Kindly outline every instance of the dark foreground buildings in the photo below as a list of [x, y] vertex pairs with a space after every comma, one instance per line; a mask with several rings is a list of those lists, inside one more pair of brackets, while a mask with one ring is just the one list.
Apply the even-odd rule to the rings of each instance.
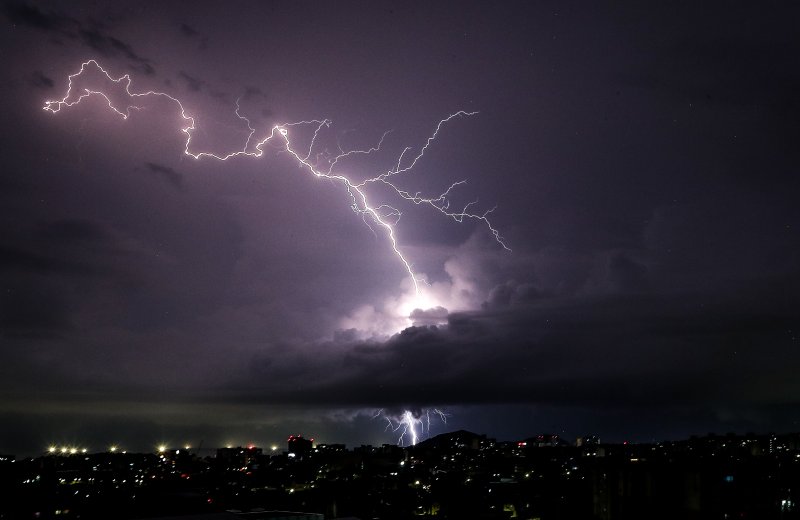
[[362, 446], [349, 451], [342, 445], [316, 445], [293, 436], [288, 451], [264, 453], [257, 447], [219, 449], [216, 456], [202, 458], [187, 450], [166, 450], [153, 454], [58, 452], [30, 460], [0, 456], [0, 519], [126, 519], [168, 517], [195, 519], [248, 518], [254, 520], [286, 518], [330, 519], [334, 518], [395, 519], [430, 516], [446, 519], [729, 519], [800, 519], [800, 435], [714, 435], [682, 441], [651, 444], [603, 444], [593, 437], [584, 437], [572, 445], [553, 435], [542, 435], [516, 442], [496, 442], [483, 436], [460, 431], [438, 436], [411, 448]]

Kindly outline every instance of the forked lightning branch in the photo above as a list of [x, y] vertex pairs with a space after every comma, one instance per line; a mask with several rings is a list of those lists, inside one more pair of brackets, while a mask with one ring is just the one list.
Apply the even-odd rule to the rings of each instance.
[[[463, 180], [452, 183], [436, 196], [427, 196], [401, 187], [394, 181], [397, 177], [412, 170], [423, 157], [427, 149], [432, 145], [443, 126], [456, 118], [474, 116], [477, 112], [458, 111], [440, 120], [432, 133], [420, 148], [405, 147], [391, 168], [359, 182], [353, 180], [341, 171], [345, 158], [380, 151], [386, 133], [375, 146], [366, 150], [339, 150], [338, 154], [321, 161], [318, 156], [326, 154], [316, 151], [318, 137], [333, 124], [329, 119], [323, 119], [277, 124], [266, 130], [263, 137], [256, 137], [257, 131], [246, 116], [242, 115], [238, 102], [234, 113], [248, 129], [247, 138], [240, 148], [222, 154], [193, 149], [193, 134], [197, 129], [194, 117], [189, 114], [179, 99], [167, 93], [154, 91], [135, 92], [131, 90], [132, 80], [128, 74], [115, 78], [95, 60], [85, 61], [76, 73], [69, 75], [66, 93], [61, 99], [46, 101], [44, 110], [55, 113], [78, 104], [90, 97], [103, 98], [110, 109], [125, 119], [141, 108], [140, 104], [149, 98], [164, 98], [175, 104], [184, 124], [182, 131], [186, 136], [184, 154], [196, 160], [207, 159], [223, 161], [240, 156], [259, 158], [263, 155], [265, 144], [278, 145], [292, 156], [300, 167], [318, 178], [324, 178], [344, 186], [348, 193], [352, 210], [363, 218], [365, 223], [383, 230], [395, 255], [413, 282], [415, 293], [419, 294], [419, 283], [424, 280], [413, 271], [412, 264], [399, 247], [395, 227], [402, 213], [390, 204], [372, 202], [367, 193], [367, 186], [377, 183], [389, 188], [390, 192], [400, 199], [433, 209], [437, 212], [460, 223], [466, 220], [476, 221], [484, 225], [503, 248], [509, 249], [489, 218], [494, 208], [481, 212], [473, 209], [477, 201], [455, 208], [451, 207], [451, 194], [467, 181]], [[76, 87], [77, 80], [91, 68], [96, 69], [110, 81], [123, 87], [129, 102], [123, 105], [112, 101], [116, 94], [100, 89]], [[292, 145], [292, 132], [302, 127], [312, 127], [313, 137], [307, 149], [301, 150]]]

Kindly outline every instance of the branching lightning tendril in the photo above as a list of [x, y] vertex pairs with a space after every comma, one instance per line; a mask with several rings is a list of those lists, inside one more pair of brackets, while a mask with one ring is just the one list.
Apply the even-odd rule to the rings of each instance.
[[431, 424], [431, 415], [437, 416], [445, 424], [449, 415], [438, 409], [434, 408], [425, 410], [416, 416], [411, 410], [405, 410], [398, 416], [394, 417], [386, 414], [384, 410], [378, 410], [372, 418], [381, 418], [385, 420], [387, 424], [385, 430], [388, 431], [399, 432], [398, 441], [398, 445], [404, 446], [407, 438], [410, 445], [416, 445], [419, 439], [430, 432]]
[[[459, 223], [469, 220], [478, 221], [487, 227], [495, 239], [504, 249], [509, 250], [498, 230], [490, 222], [489, 217], [495, 208], [476, 213], [471, 209], [478, 201], [473, 201], [458, 209], [451, 209], [451, 192], [466, 182], [462, 180], [453, 183], [437, 196], [428, 196], [401, 188], [394, 182], [394, 178], [413, 169], [434, 141], [443, 126], [455, 118], [473, 116], [478, 112], [458, 111], [440, 120], [435, 129], [416, 153], [410, 146], [403, 149], [393, 168], [358, 183], [335, 170], [344, 159], [357, 155], [364, 155], [379, 151], [388, 132], [384, 134], [376, 145], [366, 150], [339, 150], [338, 155], [328, 159], [326, 167], [321, 167], [312, 160], [317, 139], [322, 131], [330, 127], [332, 122], [327, 119], [303, 121], [273, 125], [262, 139], [253, 141], [256, 131], [249, 119], [241, 114], [238, 100], [234, 114], [246, 124], [249, 132], [242, 148], [221, 155], [207, 151], [192, 151], [192, 135], [196, 128], [194, 116], [189, 115], [179, 99], [163, 92], [152, 91], [138, 92], [131, 91], [131, 77], [127, 74], [115, 79], [96, 60], [88, 60], [82, 64], [79, 71], [70, 75], [66, 93], [62, 99], [46, 101], [43, 110], [55, 113], [78, 104], [85, 99], [94, 96], [103, 98], [110, 109], [126, 120], [133, 110], [142, 110], [135, 102], [149, 98], [163, 98], [175, 103], [185, 124], [181, 130], [186, 136], [184, 154], [196, 160], [205, 158], [223, 161], [239, 156], [260, 157], [264, 154], [263, 146], [272, 141], [278, 142], [281, 147], [295, 158], [299, 166], [319, 178], [323, 178], [339, 183], [345, 187], [350, 197], [352, 210], [360, 216], [368, 226], [385, 230], [394, 254], [402, 263], [413, 283], [415, 291], [419, 295], [419, 282], [423, 280], [414, 273], [411, 263], [400, 250], [394, 228], [402, 214], [399, 210], [387, 204], [373, 205], [368, 199], [366, 187], [372, 184], [383, 184], [400, 198], [418, 205], [428, 206]], [[73, 92], [74, 82], [90, 67], [94, 67], [110, 81], [122, 86], [131, 103], [124, 107], [116, 105], [107, 92], [85, 88], [78, 92]], [[301, 151], [293, 147], [290, 138], [290, 130], [302, 126], [311, 126], [315, 130], [307, 151]], [[409, 413], [409, 420], [400, 422], [403, 427], [403, 435], [409, 433], [416, 439], [416, 426], [422, 424]], [[437, 410], [438, 414], [444, 419], [443, 414]]]

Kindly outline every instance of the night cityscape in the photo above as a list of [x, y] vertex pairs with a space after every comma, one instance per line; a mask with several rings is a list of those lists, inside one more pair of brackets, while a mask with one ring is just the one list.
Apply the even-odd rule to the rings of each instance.
[[177, 448], [158, 447], [154, 453], [127, 453], [114, 446], [99, 454], [68, 447], [50, 447], [42, 457], [17, 459], [4, 455], [0, 460], [0, 480], [3, 492], [0, 518], [178, 518], [193, 519], [244, 518], [269, 519], [407, 519], [421, 517], [495, 519], [687, 519], [732, 518], [785, 519], [800, 518], [800, 434], [784, 435], [708, 435], [679, 441], [644, 444], [606, 444], [595, 436], [580, 437], [571, 443], [550, 433], [512, 442], [502, 442], [463, 430], [439, 435], [408, 448], [394, 445], [346, 447], [342, 444], [320, 444], [293, 434], [283, 447], [224, 447], [205, 457], [189, 446]]
[[0, 0], [0, 457], [0, 519], [402, 519], [425, 516], [447, 519], [798, 519], [800, 431], [800, 3], [596, 1], [198, 0]]

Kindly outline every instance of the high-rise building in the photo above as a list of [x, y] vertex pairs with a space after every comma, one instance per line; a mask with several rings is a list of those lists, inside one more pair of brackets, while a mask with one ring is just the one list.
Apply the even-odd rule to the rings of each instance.
[[289, 456], [297, 458], [304, 458], [309, 453], [310, 453], [313, 447], [313, 439], [306, 439], [301, 435], [290, 435], [288, 439], [288, 450]]

